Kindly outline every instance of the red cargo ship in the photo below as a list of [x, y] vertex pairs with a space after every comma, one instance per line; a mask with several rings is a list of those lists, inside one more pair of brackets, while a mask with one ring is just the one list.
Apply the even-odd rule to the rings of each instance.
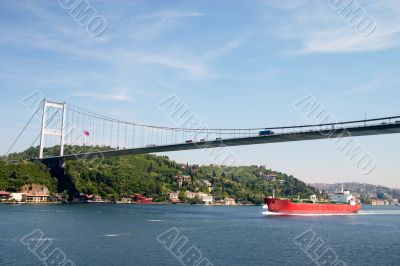
[[333, 202], [317, 202], [315, 195], [311, 196], [310, 200], [303, 201], [301, 200], [293, 201], [289, 199], [282, 199], [271, 197], [265, 198], [265, 203], [268, 207], [268, 211], [279, 214], [288, 215], [302, 215], [306, 214], [310, 215], [333, 214], [343, 214], [354, 213], [360, 210], [361, 206], [352, 196], [349, 191], [343, 191], [333, 194]]

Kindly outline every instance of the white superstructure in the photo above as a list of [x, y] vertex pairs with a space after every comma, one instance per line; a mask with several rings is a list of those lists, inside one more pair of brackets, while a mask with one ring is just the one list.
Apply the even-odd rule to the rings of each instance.
[[333, 193], [332, 197], [332, 201], [339, 203], [348, 203], [352, 201], [353, 200], [353, 196], [350, 192], [349, 190], [343, 190], [343, 187], [342, 190], [339, 192]]

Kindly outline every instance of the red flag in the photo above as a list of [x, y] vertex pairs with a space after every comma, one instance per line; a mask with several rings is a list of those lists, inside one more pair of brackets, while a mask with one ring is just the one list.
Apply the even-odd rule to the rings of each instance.
[[89, 136], [91, 134], [89, 132], [85, 130], [84, 132], [83, 130], [83, 134], [86, 136]]

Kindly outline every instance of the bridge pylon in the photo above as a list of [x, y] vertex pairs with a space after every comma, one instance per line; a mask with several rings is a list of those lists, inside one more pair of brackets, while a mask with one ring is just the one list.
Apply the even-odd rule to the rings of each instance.
[[[45, 142], [45, 138], [47, 135], [52, 136], [56, 136], [60, 137], [60, 156], [64, 155], [65, 128], [66, 104], [65, 102], [61, 103], [49, 101], [45, 98], [43, 101], [43, 109], [42, 120], [41, 131], [40, 146], [39, 159], [43, 159], [44, 157], [43, 153]], [[49, 129], [47, 124], [46, 126], [46, 121], [47, 117], [46, 112], [50, 109], [56, 109], [61, 110], [61, 119], [60, 124], [56, 129], [50, 128]]]

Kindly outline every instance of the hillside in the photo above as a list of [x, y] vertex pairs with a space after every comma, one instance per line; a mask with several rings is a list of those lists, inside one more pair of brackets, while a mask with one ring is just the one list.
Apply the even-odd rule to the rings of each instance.
[[[243, 166], [237, 167], [213, 166], [181, 165], [164, 156], [148, 155], [136, 155], [120, 157], [108, 158], [101, 160], [66, 161], [66, 173], [69, 185], [58, 183], [58, 192], [62, 192], [67, 187], [71, 196], [82, 193], [99, 195], [108, 199], [117, 199], [128, 194], [140, 193], [153, 198], [157, 201], [166, 201], [169, 191], [184, 190], [208, 192], [208, 187], [203, 184], [207, 181], [212, 185], [212, 193], [216, 200], [226, 197], [232, 197], [240, 201], [247, 201], [255, 203], [262, 203], [265, 196], [272, 195], [272, 191], [275, 190], [276, 195], [288, 197], [295, 196], [307, 197], [312, 194], [319, 193], [314, 189], [294, 177], [267, 169], [263, 166]], [[3, 163], [1, 168], [10, 169], [17, 168], [25, 164], [34, 167], [35, 171], [30, 175], [30, 170], [25, 169], [23, 175], [29, 177], [20, 179], [18, 185], [33, 181], [34, 177], [41, 176], [40, 182], [47, 183], [54, 188], [52, 179], [43, 165], [23, 162], [16, 164], [7, 164]], [[36, 153], [37, 148], [32, 148], [24, 152], [11, 155], [10, 158], [21, 159]], [[178, 174], [191, 176], [191, 182], [186, 183], [179, 187], [175, 177]], [[67, 147], [66, 153], [76, 150], [85, 151], [89, 147]], [[6, 173], [1, 172], [0, 180], [7, 181], [11, 170]], [[56, 152], [57, 147], [47, 151], [51, 153]], [[37, 173], [37, 168], [43, 172]]]
[[10, 164], [0, 160], [0, 191], [18, 192], [23, 185], [30, 184], [37, 184], [44, 185], [49, 188], [50, 191], [55, 192], [57, 191], [57, 180], [51, 177], [49, 172], [45, 165], [41, 164], [28, 162], [24, 161], [17, 163]]
[[382, 199], [400, 199], [400, 189], [395, 189], [383, 186], [369, 184], [352, 182], [350, 183], [337, 183], [333, 184], [317, 183], [311, 185], [321, 191], [323, 190], [326, 192], [334, 192], [341, 189], [342, 185], [346, 189], [350, 190], [352, 193], [356, 193], [364, 197], [368, 197]]

